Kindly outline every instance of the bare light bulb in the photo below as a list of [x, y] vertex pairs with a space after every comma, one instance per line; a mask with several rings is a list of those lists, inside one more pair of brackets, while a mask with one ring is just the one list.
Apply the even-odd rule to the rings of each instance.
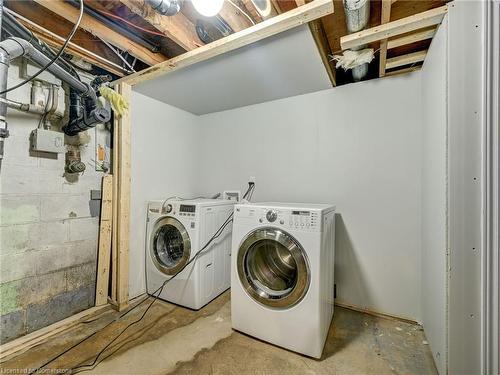
[[222, 8], [223, 6], [224, 0], [192, 0], [192, 3], [197, 12], [206, 17], [212, 17], [218, 14]]

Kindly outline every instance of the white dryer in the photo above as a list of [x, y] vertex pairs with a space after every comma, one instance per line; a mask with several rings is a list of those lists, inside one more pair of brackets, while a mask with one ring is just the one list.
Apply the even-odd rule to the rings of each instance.
[[231, 225], [228, 225], [221, 235], [193, 261], [189, 263], [195, 255], [211, 238], [226, 220], [233, 211], [234, 203], [225, 200], [205, 199], [197, 200], [174, 200], [165, 202], [159, 201], [150, 202], [148, 207], [146, 257], [146, 284], [148, 293], [157, 295], [163, 283], [185, 267], [181, 272], [165, 285], [159, 296], [161, 299], [196, 310], [201, 308], [230, 287]]
[[231, 299], [232, 325], [234, 329], [279, 346], [319, 359], [322, 353], [333, 314], [334, 304], [334, 254], [335, 229], [335, 206], [314, 204], [255, 203], [236, 205], [233, 227], [232, 242]]

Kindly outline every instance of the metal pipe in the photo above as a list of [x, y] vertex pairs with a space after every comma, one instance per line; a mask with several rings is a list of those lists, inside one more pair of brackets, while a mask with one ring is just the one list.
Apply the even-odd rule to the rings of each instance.
[[[43, 54], [27, 41], [23, 39], [14, 37], [7, 39], [0, 43], [0, 55], [2, 55], [10, 61], [11, 60], [21, 56], [25, 56], [40, 66], [44, 66], [48, 64], [51, 59]], [[47, 68], [52, 74], [63, 81], [83, 95], [95, 95], [95, 94], [88, 84], [83, 83], [57, 64], [54, 63]]]
[[[9, 133], [8, 126], [6, 121], [7, 105], [6, 103], [0, 101], [0, 169], [2, 163], [4, 152], [4, 142], [5, 138], [9, 137]], [[6, 90], [7, 86], [7, 77], [9, 65], [9, 61], [8, 57], [0, 54], [0, 91], [2, 92]], [[1, 35], [1, 29], [3, 14], [3, 0], [0, 0], [0, 37]], [[4, 94], [0, 94], [0, 99], [6, 99], [6, 93], [2, 93]]]
[[[134, 41], [155, 53], [160, 52], [161, 48], [158, 44], [154, 44], [139, 35], [134, 33], [123, 27], [119, 24], [102, 15], [102, 14], [87, 6], [85, 6], [84, 11], [89, 15], [98, 20], [104, 24], [117, 31], [121, 34], [125, 36], [129, 39]], [[72, 5], [79, 8], [79, 1], [75, 0], [69, 0], [68, 2]]]
[[[367, 27], [370, 19], [370, 0], [345, 0], [343, 1], [346, 18], [347, 29], [350, 34], [361, 31]], [[368, 74], [368, 68], [369, 64], [365, 63], [352, 69], [352, 73], [354, 81], [359, 81]], [[367, 46], [365, 45], [352, 49], [355, 50], [359, 50], [363, 49]]]
[[151, 6], [151, 8], [161, 15], [168, 16], [173, 16], [180, 12], [181, 8], [182, 8], [183, 0], [145, 0], [145, 3]]

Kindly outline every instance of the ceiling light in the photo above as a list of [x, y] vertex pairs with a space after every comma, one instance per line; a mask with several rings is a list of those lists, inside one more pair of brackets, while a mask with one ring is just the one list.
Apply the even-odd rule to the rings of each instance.
[[215, 16], [219, 13], [223, 6], [224, 0], [192, 0], [192, 3], [197, 12], [204, 16], [209, 17]]

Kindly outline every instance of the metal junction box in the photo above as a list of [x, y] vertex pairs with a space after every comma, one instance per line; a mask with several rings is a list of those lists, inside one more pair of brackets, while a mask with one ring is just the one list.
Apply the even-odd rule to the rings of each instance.
[[31, 136], [31, 146], [32, 150], [36, 151], [54, 153], [65, 153], [64, 138], [64, 133], [39, 128], [32, 131]]

